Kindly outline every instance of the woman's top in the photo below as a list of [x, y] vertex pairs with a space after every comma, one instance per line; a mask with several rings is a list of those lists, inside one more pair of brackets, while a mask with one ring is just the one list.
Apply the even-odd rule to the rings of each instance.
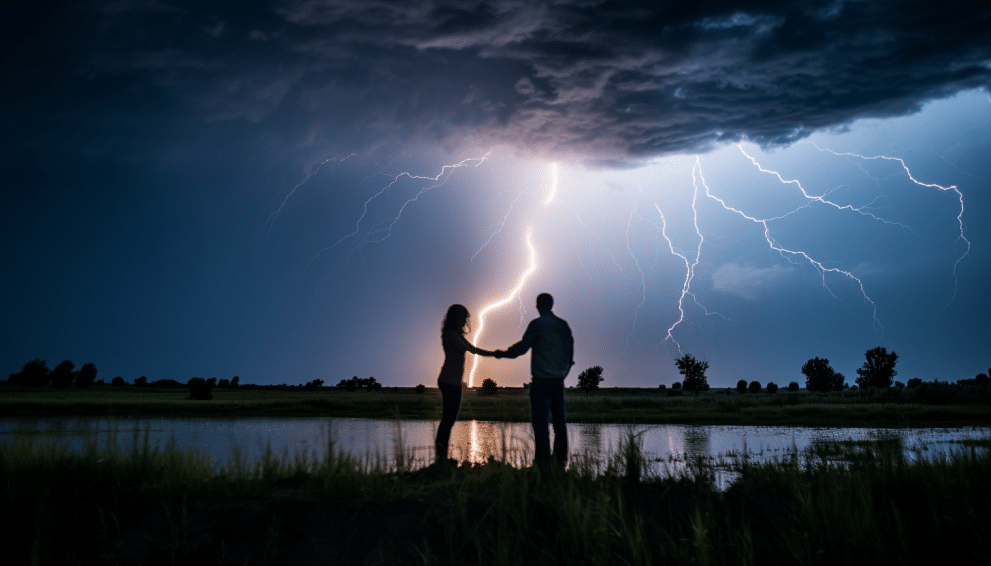
[[492, 352], [475, 347], [460, 332], [442, 331], [442, 345], [446, 356], [437, 382], [460, 386], [463, 378], [466, 351], [481, 355], [492, 355]]

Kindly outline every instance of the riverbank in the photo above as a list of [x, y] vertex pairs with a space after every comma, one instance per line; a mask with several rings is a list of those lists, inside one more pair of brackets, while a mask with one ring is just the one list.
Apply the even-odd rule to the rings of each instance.
[[[566, 391], [569, 422], [636, 424], [661, 424], [884, 427], [984, 426], [991, 421], [991, 404], [966, 397], [945, 395], [926, 399], [901, 390], [878, 393], [852, 391], [817, 393], [805, 391], [750, 394], [727, 389], [714, 389], [697, 396], [689, 394], [672, 397], [668, 391], [656, 389], [609, 388], [589, 394], [573, 388]], [[213, 389], [212, 400], [188, 400], [188, 389], [98, 385], [85, 389], [21, 388], [3, 382], [0, 386], [0, 414], [10, 416], [249, 417], [310, 417], [314, 416], [432, 420], [439, 419], [441, 398], [438, 389], [430, 388], [419, 394], [412, 388], [384, 388], [378, 391], [350, 391], [334, 388], [317, 389], [244, 387], [235, 389]], [[525, 389], [501, 389], [494, 395], [482, 395], [473, 391], [465, 395], [459, 419], [510, 422], [529, 422], [529, 401]]]
[[333, 564], [518, 564], [522, 558], [541, 564], [932, 564], [951, 559], [964, 564], [986, 563], [991, 533], [991, 463], [986, 442], [962, 446], [950, 456], [909, 461], [885, 442], [838, 443], [763, 464], [735, 461], [738, 479], [723, 492], [714, 486], [711, 463], [692, 461], [674, 475], [645, 476], [642, 452], [633, 434], [606, 462], [574, 462], [567, 472], [520, 469], [492, 460], [483, 465], [445, 465], [410, 471], [400, 462], [394, 469], [379, 469], [380, 459], [359, 459], [330, 450], [322, 460], [272, 455], [219, 470], [195, 451], [151, 448], [136, 437], [137, 450], [126, 454], [91, 446], [80, 454], [25, 441], [0, 446], [0, 546], [12, 564]]

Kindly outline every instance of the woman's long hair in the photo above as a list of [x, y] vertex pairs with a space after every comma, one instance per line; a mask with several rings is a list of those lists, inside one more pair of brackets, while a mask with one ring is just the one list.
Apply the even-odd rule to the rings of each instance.
[[447, 312], [442, 325], [442, 332], [455, 332], [463, 335], [470, 331], [470, 326], [468, 322], [469, 314], [467, 308], [459, 304], [455, 304], [450, 306]]

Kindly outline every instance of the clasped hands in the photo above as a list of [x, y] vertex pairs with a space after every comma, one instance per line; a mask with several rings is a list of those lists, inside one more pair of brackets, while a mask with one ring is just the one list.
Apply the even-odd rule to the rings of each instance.
[[493, 352], [493, 356], [497, 359], [500, 359], [508, 357], [508, 355], [506, 351], [502, 350], [497, 350]]

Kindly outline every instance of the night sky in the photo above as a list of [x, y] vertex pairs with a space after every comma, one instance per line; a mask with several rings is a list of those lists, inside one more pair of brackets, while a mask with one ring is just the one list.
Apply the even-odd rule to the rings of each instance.
[[[805, 384], [799, 368], [811, 357], [825, 357], [852, 385], [867, 350], [879, 345], [898, 353], [898, 381], [971, 378], [991, 366], [988, 286], [991, 232], [991, 5], [977, 1], [689, 2], [437, 2], [290, 0], [267, 2], [115, 1], [5, 2], [0, 19], [3, 64], [1, 130], [0, 373], [4, 377], [34, 359], [96, 363], [100, 379], [240, 377], [242, 383], [274, 384], [373, 376], [386, 386], [434, 385], [441, 365], [440, 324], [450, 303], [466, 305], [476, 331], [483, 306], [508, 297], [506, 306], [488, 312], [478, 346], [503, 349], [520, 338], [539, 292], [550, 292], [576, 337], [576, 375], [594, 364], [605, 368], [603, 386], [656, 386], [680, 380], [673, 359], [686, 352], [708, 361], [711, 386], [734, 386], [739, 379]], [[476, 378], [517, 386], [528, 380], [528, 358], [481, 361]]]

